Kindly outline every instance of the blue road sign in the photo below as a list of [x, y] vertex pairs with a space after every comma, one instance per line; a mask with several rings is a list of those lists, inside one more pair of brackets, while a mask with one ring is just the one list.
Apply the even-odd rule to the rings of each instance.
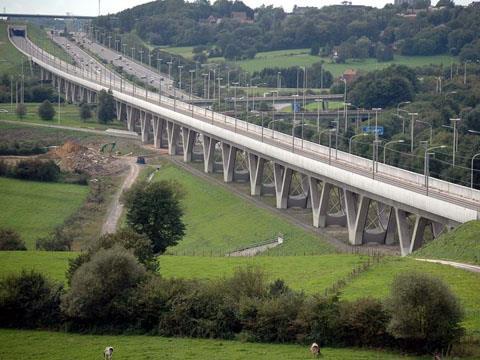
[[384, 133], [384, 127], [382, 126], [377, 126], [376, 130], [375, 127], [376, 126], [365, 126], [361, 128], [364, 133], [376, 133], [379, 135], [383, 135]]
[[297, 102], [293, 102], [295, 103], [292, 103], [292, 108], [293, 112], [297, 113], [301, 111], [301, 103]]

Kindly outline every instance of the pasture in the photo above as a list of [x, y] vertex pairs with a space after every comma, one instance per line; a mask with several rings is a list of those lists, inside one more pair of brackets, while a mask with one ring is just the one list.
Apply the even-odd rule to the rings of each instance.
[[61, 104], [59, 109], [58, 104], [53, 104], [56, 114], [52, 120], [43, 120], [39, 117], [38, 112], [39, 103], [26, 103], [27, 113], [22, 119], [18, 117], [15, 112], [15, 102], [12, 108], [12, 104], [0, 104], [0, 120], [18, 121], [34, 123], [36, 124], [57, 125], [74, 127], [91, 129], [104, 130], [110, 128], [116, 128], [123, 129], [125, 125], [117, 121], [107, 124], [102, 124], [97, 121], [95, 117], [95, 113], [92, 108], [92, 118], [85, 120], [81, 120], [79, 113], [80, 109], [79, 106], [71, 104]]
[[273, 239], [280, 233], [284, 235], [285, 243], [275, 249], [285, 255], [304, 254], [324, 254], [333, 252], [332, 246], [318, 236], [289, 223], [280, 217], [241, 198], [222, 187], [195, 176], [184, 170], [169, 163], [164, 163], [154, 177], [154, 181], [163, 180], [176, 180], [184, 187], [186, 195], [183, 201], [185, 211], [184, 220], [186, 227], [186, 234], [183, 240], [176, 246], [167, 250], [168, 253], [174, 253], [180, 255], [221, 255], [242, 247], [256, 244]]
[[85, 200], [89, 190], [87, 186], [57, 183], [47, 183], [5, 178], [0, 178], [0, 227], [7, 227], [12, 228], [19, 232], [26, 244], [28, 249], [33, 249], [37, 238], [48, 235], [53, 230], [55, 226], [61, 225], [65, 219], [76, 211]]
[[18, 71], [20, 69], [21, 71], [21, 62], [27, 59], [12, 45], [8, 39], [7, 27], [7, 23], [4, 21], [0, 21], [0, 52], [1, 56], [0, 63], [0, 74], [11, 74]]
[[[265, 359], [288, 360], [312, 359], [307, 346], [293, 345], [248, 343], [237, 341], [177, 338], [167, 338], [155, 336], [99, 335], [85, 335], [56, 332], [0, 329], [0, 340], [3, 344], [0, 348], [0, 359], [19, 360], [57, 360], [72, 359], [81, 360], [100, 359], [106, 346], [114, 347], [114, 359], [157, 360], [184, 360], [188, 359], [203, 360], [238, 360], [242, 359], [261, 360]], [[322, 348], [323, 358], [328, 359], [356, 360], [405, 359], [430, 359], [430, 357], [408, 357], [384, 351], [358, 349]]]

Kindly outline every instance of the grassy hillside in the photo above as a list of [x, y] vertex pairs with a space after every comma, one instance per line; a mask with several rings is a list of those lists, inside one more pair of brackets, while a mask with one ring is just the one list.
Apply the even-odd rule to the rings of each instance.
[[21, 70], [21, 65], [22, 61], [26, 59], [10, 42], [8, 39], [7, 28], [7, 23], [4, 21], [0, 21], [0, 74], [4, 74], [13, 75]]
[[73, 64], [74, 60], [65, 50], [48, 37], [46, 30], [34, 24], [28, 23], [27, 29], [27, 33], [30, 40], [38, 46], [48, 52], [65, 61]]
[[222, 254], [235, 249], [273, 239], [279, 233], [284, 234], [285, 242], [281, 247], [281, 253], [286, 254], [305, 253], [325, 254], [333, 251], [332, 247], [319, 237], [288, 223], [283, 219], [238, 197], [220, 186], [212, 184], [166, 162], [155, 176], [154, 180], [169, 180], [174, 179], [183, 185], [186, 191], [186, 197], [184, 201], [185, 212], [184, 221], [187, 227], [184, 239], [175, 247], [169, 250], [181, 255], [183, 254], [194, 255], [210, 254], [211, 250], [216, 254]]
[[9, 227], [17, 230], [25, 241], [29, 249], [34, 249], [36, 238], [44, 236], [51, 232], [55, 226], [62, 224], [65, 219], [77, 210], [85, 199], [89, 191], [87, 186], [73, 185], [69, 184], [47, 183], [20, 180], [14, 179], [0, 178], [0, 227]]
[[[206, 360], [274, 359], [281, 360], [311, 359], [307, 346], [274, 344], [267, 344], [247, 343], [236, 341], [173, 338], [165, 338], [154, 336], [119, 336], [85, 335], [49, 332], [43, 331], [0, 330], [0, 340], [5, 346], [0, 347], [0, 359], [19, 360], [59, 360], [70, 359], [81, 360], [100, 359], [106, 346], [114, 346], [114, 360], [128, 359], [143, 360], [185, 360], [189, 359]], [[342, 349], [322, 348], [323, 358], [328, 359], [356, 360], [391, 359], [422, 359], [414, 357], [406, 357], [386, 352], [358, 349]]]
[[357, 298], [370, 296], [373, 297], [384, 298], [388, 296], [390, 285], [397, 274], [406, 271], [416, 271], [433, 275], [445, 281], [459, 298], [464, 306], [466, 311], [466, 319], [464, 324], [469, 333], [480, 335], [480, 318], [479, 314], [480, 308], [480, 274], [473, 273], [458, 269], [449, 266], [431, 263], [422, 262], [407, 258], [392, 258], [380, 266], [376, 266], [362, 275], [346, 287], [343, 293], [342, 298], [349, 300]]
[[[33, 103], [26, 103], [27, 113], [24, 118], [18, 118], [15, 112], [15, 104], [13, 104], [13, 113], [12, 111], [10, 102], [7, 104], [0, 104], [0, 120], [4, 120], [28, 122], [43, 124], [47, 124], [67, 126], [83, 128], [90, 128], [103, 130], [109, 128], [125, 128], [124, 124], [117, 121], [107, 124], [101, 124], [95, 119], [95, 115], [92, 110], [92, 118], [85, 121], [80, 119], [79, 110], [79, 106], [71, 104], [61, 104], [60, 109], [60, 118], [57, 104], [53, 104], [56, 114], [54, 119], [48, 121], [40, 119], [38, 115], [38, 108], [41, 104]], [[1, 112], [1, 110], [5, 110], [9, 112]]]
[[480, 265], [480, 221], [472, 221], [462, 225], [450, 232], [443, 234], [437, 239], [430, 242], [414, 253], [415, 257], [423, 258], [442, 259], [463, 262]]
[[[292, 257], [288, 256], [274, 257], [233, 258], [221, 257], [163, 256], [159, 258], [160, 266], [160, 273], [167, 277], [206, 279], [217, 279], [231, 276], [236, 268], [243, 266], [252, 265], [262, 268], [272, 281], [278, 278], [284, 279], [288, 285], [297, 290], [303, 290], [308, 293], [321, 292], [335, 281], [345, 276], [356, 266], [365, 261], [365, 257], [354, 255], [324, 255], [322, 256], [302, 256]], [[44, 252], [40, 251], [16, 252], [5, 252], [0, 252], [0, 276], [10, 273], [19, 272], [23, 269], [34, 269], [45, 274], [51, 279], [63, 282], [68, 264], [68, 259], [75, 257], [79, 253], [71, 252]]]

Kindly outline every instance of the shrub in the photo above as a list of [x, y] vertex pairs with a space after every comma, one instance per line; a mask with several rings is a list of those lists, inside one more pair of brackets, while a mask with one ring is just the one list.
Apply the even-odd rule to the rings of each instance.
[[12, 229], [0, 228], [0, 251], [27, 250], [24, 242], [16, 231]]
[[90, 119], [92, 116], [92, 114], [90, 106], [87, 104], [85, 103], [81, 105], [79, 110], [81, 119], [84, 120]]
[[339, 306], [338, 297], [334, 296], [330, 297], [315, 295], [305, 301], [304, 305], [300, 310], [296, 321], [299, 331], [297, 341], [307, 343], [316, 342], [322, 346], [329, 345], [329, 346], [342, 344], [339, 338]]
[[135, 289], [145, 277], [146, 273], [144, 268], [131, 253], [118, 246], [107, 250], [101, 249], [95, 254], [90, 261], [82, 264], [74, 274], [71, 283], [70, 292], [63, 298], [62, 308], [66, 316], [71, 320], [74, 326], [91, 328], [92, 327], [115, 328], [119, 329], [127, 327], [131, 323], [133, 310], [131, 306], [132, 295]]
[[23, 160], [18, 162], [14, 170], [14, 176], [17, 178], [22, 179], [39, 181], [52, 182], [57, 181], [60, 175], [60, 168], [51, 160], [47, 161], [43, 161], [36, 159], [31, 160]]
[[67, 232], [60, 226], [54, 229], [53, 233], [44, 237], [36, 239], [36, 250], [55, 251], [70, 251], [72, 246], [73, 240], [73, 235]]
[[44, 100], [38, 109], [38, 114], [42, 120], [52, 120], [55, 115], [55, 110], [52, 104], [48, 100]]
[[389, 317], [387, 313], [384, 309], [382, 303], [378, 300], [370, 298], [359, 299], [353, 302], [345, 302], [340, 305], [339, 321], [341, 328], [343, 340], [347, 346], [378, 346], [385, 345], [388, 337], [386, 329], [389, 321]]
[[237, 301], [243, 298], [257, 298], [259, 299], [268, 297], [268, 288], [264, 271], [260, 268], [256, 266], [246, 266], [244, 267], [240, 267], [236, 269], [232, 277], [225, 280], [225, 289], [226, 295], [231, 297]]
[[77, 257], [68, 260], [68, 267], [66, 273], [66, 275], [67, 283], [70, 287], [73, 276], [75, 273], [83, 264], [88, 262], [91, 258], [91, 254], [86, 252], [82, 252]]
[[22, 118], [24, 118], [25, 117], [27, 113], [27, 109], [25, 105], [22, 103], [18, 103], [16, 107], [16, 113], [17, 117]]
[[109, 122], [113, 121], [116, 115], [115, 105], [115, 101], [111, 92], [112, 91], [106, 92], [105, 90], [101, 90], [98, 96], [98, 108], [97, 113], [98, 121], [105, 124]]
[[463, 333], [460, 323], [463, 317], [463, 311], [457, 298], [441, 280], [422, 273], [409, 272], [397, 276], [392, 284], [391, 295], [385, 304], [391, 315], [391, 320], [388, 326], [389, 332], [406, 346], [412, 349], [429, 351], [445, 349], [451, 344], [460, 338]]
[[104, 235], [98, 239], [90, 250], [95, 252], [102, 248], [107, 249], [111, 248], [116, 245], [120, 245], [126, 249], [131, 250], [139, 262], [143, 264], [148, 269], [152, 271], [158, 271], [158, 263], [153, 252], [153, 247], [149, 239], [144, 235], [137, 233], [131, 229], [127, 228], [128, 229], [122, 229], [113, 234], [108, 234]]
[[23, 271], [19, 274], [13, 274], [8, 276], [0, 281], [0, 327], [30, 328], [47, 327], [59, 324], [60, 320], [60, 301], [63, 290], [61, 285], [51, 283], [42, 274], [32, 271]]

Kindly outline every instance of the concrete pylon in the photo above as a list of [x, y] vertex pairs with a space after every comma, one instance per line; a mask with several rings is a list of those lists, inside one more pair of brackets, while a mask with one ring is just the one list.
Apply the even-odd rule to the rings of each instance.
[[122, 103], [119, 101], [115, 101], [116, 109], [116, 116], [118, 121], [121, 121], [122, 117]]
[[134, 110], [132, 106], [131, 105], [127, 105], [126, 109], [127, 111], [127, 127], [128, 131], [132, 131], [134, 130], [133, 123], [133, 114]]
[[428, 224], [428, 220], [426, 218], [419, 216], [421, 215], [416, 215], [416, 216], [412, 237], [412, 241], [411, 239], [409, 253], [411, 254], [422, 246], [424, 242], [424, 236], [425, 228]]
[[248, 153], [248, 163], [250, 182], [251, 196], [261, 196], [261, 191], [263, 175], [265, 160], [262, 158], [252, 153]]
[[149, 128], [150, 128], [149, 124], [151, 120], [151, 114], [143, 111], [140, 111], [140, 115], [141, 133], [141, 138], [143, 143], [148, 143], [149, 141]]
[[162, 144], [162, 134], [164, 133], [166, 125], [166, 121], [163, 119], [159, 117], [154, 115], [152, 119], [152, 123], [154, 140], [154, 147], [157, 149], [161, 148]]
[[310, 202], [312, 210], [313, 220], [313, 226], [323, 228], [327, 226], [327, 217], [329, 201], [330, 197], [330, 193], [332, 185], [324, 181], [322, 186], [321, 191], [318, 186], [322, 181], [310, 176], [308, 178], [310, 190]]
[[204, 166], [204, 172], [207, 173], [212, 173], [214, 169], [214, 158], [215, 146], [217, 142], [215, 139], [209, 136], [205, 135], [203, 135], [203, 144]]
[[180, 126], [173, 122], [169, 121], [167, 121], [167, 127], [168, 147], [168, 151], [169, 155], [177, 155], [177, 144], [180, 133]]
[[288, 199], [289, 193], [292, 177], [292, 169], [277, 163], [274, 163], [274, 178], [276, 197], [276, 207], [280, 209], [286, 209], [288, 206]]
[[349, 239], [350, 244], [355, 245], [361, 245], [363, 241], [363, 235], [369, 207], [370, 199], [363, 195], [359, 194], [356, 197], [356, 194], [348, 190], [344, 189], [345, 210], [346, 212], [347, 224]]
[[222, 142], [221, 144], [222, 158], [223, 170], [224, 182], [232, 182], [233, 180], [235, 164], [236, 156], [237, 149], [229, 144]]
[[410, 251], [410, 247], [411, 237], [412, 232], [408, 223], [407, 219], [408, 215], [407, 212], [397, 208], [394, 208], [395, 217], [395, 221], [396, 221], [399, 240], [401, 252], [402, 256], [408, 255]]
[[196, 132], [185, 127], [182, 127], [183, 147], [183, 154], [184, 162], [191, 162], [192, 160], [193, 148], [196, 137]]

